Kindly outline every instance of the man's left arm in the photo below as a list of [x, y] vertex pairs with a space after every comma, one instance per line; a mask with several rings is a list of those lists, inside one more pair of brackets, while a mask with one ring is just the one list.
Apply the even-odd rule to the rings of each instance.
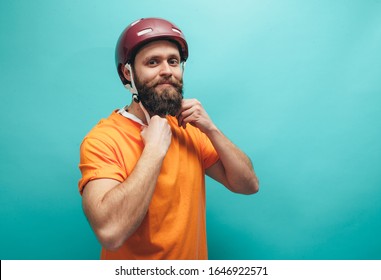
[[246, 155], [221, 132], [212, 121], [198, 100], [194, 99], [184, 99], [182, 105], [181, 111], [178, 117], [179, 125], [185, 127], [187, 123], [188, 123], [198, 128], [207, 135], [219, 155], [219, 160], [213, 165], [206, 170], [206, 174], [224, 185], [230, 190], [237, 193], [248, 194], [256, 193], [259, 189], [259, 183], [250, 160]]

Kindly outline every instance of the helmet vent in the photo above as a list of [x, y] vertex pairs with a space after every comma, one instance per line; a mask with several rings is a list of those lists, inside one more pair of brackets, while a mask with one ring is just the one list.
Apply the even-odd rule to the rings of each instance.
[[178, 33], [181, 34], [182, 34], [180, 30], [173, 28], [172, 29], [173, 31]]
[[129, 25], [132, 26], [133, 26], [141, 21], [143, 19], [138, 19], [140, 20], [137, 20], [134, 22]]
[[138, 36], [141, 36], [148, 33], [153, 31], [153, 29], [152, 28], [148, 28], [143, 30], [142, 30], [137, 33]]

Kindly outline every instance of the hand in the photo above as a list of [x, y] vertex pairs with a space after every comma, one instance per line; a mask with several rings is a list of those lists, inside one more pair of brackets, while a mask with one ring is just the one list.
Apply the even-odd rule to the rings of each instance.
[[198, 128], [203, 132], [206, 133], [216, 127], [208, 115], [200, 102], [196, 99], [184, 99], [182, 102], [182, 106], [179, 113], [178, 118], [178, 124], [184, 128], [185, 128], [187, 123], [189, 123], [194, 126]]
[[146, 148], [152, 148], [153, 151], [158, 152], [163, 156], [167, 153], [169, 146], [171, 142], [171, 138], [172, 134], [170, 126], [166, 118], [162, 118], [156, 115], [151, 118], [148, 126], [142, 129], [141, 134], [145, 147]]

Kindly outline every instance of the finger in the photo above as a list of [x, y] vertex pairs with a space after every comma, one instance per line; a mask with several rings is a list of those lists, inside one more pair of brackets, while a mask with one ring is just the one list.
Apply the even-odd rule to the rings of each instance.
[[183, 108], [185, 107], [181, 107], [181, 108], [177, 116], [178, 124], [179, 127], [182, 126], [183, 113], [185, 109]]
[[188, 116], [183, 119], [183, 128], [184, 126], [184, 125], [188, 124], [188, 123], [194, 126], [198, 126], [196, 124], [199, 119], [196, 115], [192, 114]]
[[184, 111], [190, 109], [192, 107], [197, 106], [201, 106], [201, 103], [196, 99], [183, 99], [182, 102], [181, 111]]
[[182, 106], [177, 117], [178, 119], [178, 123], [179, 127], [182, 126], [185, 128], [186, 124], [187, 123], [183, 121], [186, 117], [198, 111], [201, 112], [203, 109], [201, 103], [196, 99], [183, 99], [182, 104]]
[[183, 111], [187, 110], [192, 106], [189, 103], [190, 100], [187, 100], [183, 99], [182, 102], [180, 109], [177, 115], [178, 120], [180, 116]]
[[179, 115], [178, 120], [179, 126], [183, 126], [185, 129], [186, 123], [185, 121], [184, 123], [184, 119], [192, 115], [196, 110], [197, 109], [193, 106], [191, 107], [186, 110], [182, 111]]

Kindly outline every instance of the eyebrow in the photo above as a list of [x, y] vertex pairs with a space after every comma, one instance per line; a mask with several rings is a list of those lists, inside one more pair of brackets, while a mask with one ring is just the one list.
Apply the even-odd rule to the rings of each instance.
[[161, 57], [158, 55], [150, 55], [152, 56], [148, 56], [144, 57], [143, 62], [143, 63], [147, 63], [149, 60], [154, 59], [158, 59]]
[[[154, 59], [162, 59], [165, 57], [162, 55], [150, 55], [148, 56], [143, 59], [143, 63], [147, 63], [149, 60]], [[180, 59], [180, 55], [179, 55], [175, 53], [171, 54], [170, 53], [167, 57], [166, 55], [166, 59], [171, 59], [173, 58]]]

